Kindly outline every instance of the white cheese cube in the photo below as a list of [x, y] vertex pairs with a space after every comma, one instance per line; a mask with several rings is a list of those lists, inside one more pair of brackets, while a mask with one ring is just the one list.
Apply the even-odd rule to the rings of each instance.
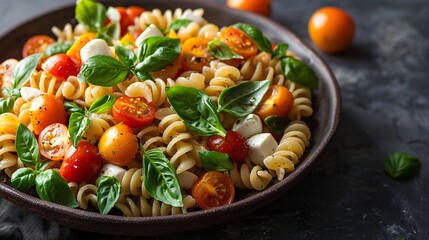
[[264, 167], [264, 165], [263, 160], [268, 156], [274, 153], [276, 149], [278, 146], [278, 144], [273, 136], [269, 133], [260, 133], [249, 138], [247, 141], [249, 147], [249, 151], [248, 155], [250, 159], [253, 163], [262, 167]]
[[135, 43], [136, 46], [140, 46], [142, 44], [144, 40], [150, 37], [158, 36], [160, 37], [164, 36], [154, 24], [151, 24], [150, 26], [145, 29], [146, 30], [142, 32], [136, 40]]
[[21, 87], [20, 92], [23, 99], [28, 102], [32, 100], [32, 99], [45, 94], [44, 92], [38, 89], [30, 87]]
[[100, 55], [113, 56], [111, 51], [108, 45], [105, 40], [99, 39], [94, 39], [85, 44], [85, 46], [80, 50], [81, 58], [82, 62], [84, 62], [91, 57], [96, 55]]
[[255, 135], [263, 132], [263, 125], [261, 120], [258, 115], [252, 114], [250, 114], [244, 118], [237, 119], [233, 126], [232, 130], [233, 130], [239, 133], [244, 137], [247, 139]]
[[119, 182], [120, 181], [121, 181], [126, 171], [124, 168], [108, 163], [107, 162], [102, 168], [100, 172], [100, 177], [103, 176], [112, 176], [117, 178]]

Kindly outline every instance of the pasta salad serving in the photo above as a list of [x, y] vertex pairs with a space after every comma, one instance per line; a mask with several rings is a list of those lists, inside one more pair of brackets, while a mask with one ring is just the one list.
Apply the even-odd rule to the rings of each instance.
[[311, 132], [305, 120], [313, 114], [312, 101], [312, 89], [318, 89], [318, 78], [312, 69], [289, 50], [286, 43], [273, 43], [256, 27], [246, 23], [237, 23], [230, 26], [218, 26], [205, 20], [203, 9], [147, 10], [143, 6], [109, 7], [92, 0], [77, 0], [75, 10], [76, 25], [67, 24], [62, 28], [52, 27], [54, 37], [39, 34], [28, 39], [22, 49], [22, 59], [6, 59], [0, 66], [0, 171], [9, 179], [12, 186], [20, 190], [35, 189], [35, 193], [42, 199], [69, 207], [131, 217], [169, 215], [214, 208], [237, 202], [236, 191], [262, 191], [271, 185], [286, 178], [300, 162], [310, 142]]

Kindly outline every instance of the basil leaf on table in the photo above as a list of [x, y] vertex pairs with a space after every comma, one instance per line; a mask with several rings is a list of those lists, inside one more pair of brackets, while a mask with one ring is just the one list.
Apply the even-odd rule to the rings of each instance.
[[201, 163], [203, 167], [206, 171], [218, 171], [225, 172], [231, 170], [233, 167], [233, 165], [230, 158], [228, 154], [223, 153], [215, 151], [200, 150], [198, 153], [201, 160]]
[[20, 190], [23, 190], [28, 189], [34, 186], [35, 184], [35, 180], [36, 174], [34, 170], [30, 168], [26, 167], [28, 168], [20, 168], [13, 173], [11, 177], [11, 182], [14, 187]]
[[269, 39], [263, 34], [261, 30], [251, 25], [243, 23], [238, 23], [231, 26], [244, 32], [248, 36], [257, 44], [259, 49], [262, 51], [267, 52], [272, 54], [273, 53], [272, 49], [272, 45]]
[[10, 112], [12, 111], [15, 100], [15, 99], [11, 97], [8, 97], [4, 98], [0, 98], [0, 114], [7, 113], [5, 112]]
[[306, 87], [317, 89], [318, 87], [318, 79], [314, 71], [309, 66], [302, 62], [294, 58], [290, 57], [286, 57], [281, 60], [281, 65], [283, 72], [287, 78], [291, 81]]
[[115, 54], [117, 55], [121, 62], [123, 62], [125, 65], [126, 66], [130, 68], [134, 65], [137, 59], [136, 55], [130, 50], [122, 46], [118, 45], [116, 46], [115, 47]]
[[72, 102], [66, 102], [63, 104], [67, 112], [74, 113], [74, 112], [78, 112], [83, 114], [85, 111], [79, 107], [76, 103]]
[[37, 66], [41, 57], [42, 57], [42, 54], [38, 53], [40, 54], [33, 54], [21, 60], [15, 67], [12, 74], [13, 81], [12, 86], [14, 89], [18, 89], [25, 84], [33, 73]]
[[287, 49], [288, 51], [289, 45], [287, 44], [278, 44], [275, 48], [272, 57], [272, 59], [281, 59], [285, 57], [286, 57]]
[[15, 144], [17, 154], [23, 163], [33, 166], [40, 162], [39, 150], [37, 141], [35, 137], [31, 131], [24, 125], [20, 123], [17, 130]]
[[113, 86], [126, 80], [130, 73], [129, 68], [119, 61], [112, 57], [103, 55], [97, 55], [91, 57], [84, 62], [78, 75], [80, 81], [86, 82], [101, 86]]
[[417, 175], [418, 172], [420, 168], [420, 164], [419, 160], [415, 157], [406, 153], [401, 152], [397, 152], [390, 155], [384, 165], [384, 169], [391, 177], [395, 179], [402, 180]]
[[97, 32], [102, 29], [105, 23], [106, 15], [106, 9], [104, 5], [100, 3], [95, 2], [91, 0], [78, 0], [76, 4], [75, 13], [75, 17], [78, 22], [86, 26], [89, 30], [93, 32]]
[[74, 147], [76, 147], [79, 142], [90, 124], [90, 120], [86, 115], [79, 112], [75, 112], [71, 114], [69, 121], [68, 128], [71, 140]]
[[203, 136], [219, 135], [224, 137], [226, 135], [226, 131], [223, 127], [217, 112], [216, 105], [210, 97], [205, 93], [197, 89], [191, 87], [177, 86], [166, 88], [167, 97], [175, 112], [179, 115], [190, 132]]
[[218, 112], [227, 112], [231, 114], [236, 117], [244, 117], [248, 115], [254, 111], [264, 96], [268, 89], [270, 84], [270, 80], [265, 80], [263, 81], [254, 81], [241, 83], [230, 87], [223, 90], [219, 96], [218, 103], [219, 105]]
[[77, 202], [75, 197], [69, 187], [67, 183], [54, 169], [49, 169], [45, 171], [38, 174], [35, 179], [36, 185], [36, 190], [38, 194], [41, 199], [63, 205], [71, 208], [75, 208], [79, 206]]
[[162, 202], [170, 205], [176, 207], [182, 207], [183, 203], [180, 185], [174, 168], [166, 157], [161, 150], [157, 149], [152, 149], [143, 153], [143, 163], [142, 172], [144, 185], [149, 194], [154, 198]]
[[100, 98], [99, 98], [92, 103], [88, 111], [88, 112], [93, 113], [102, 113], [108, 111], [114, 104], [116, 100], [116, 98], [112, 96], [108, 95], [106, 95]]
[[102, 176], [98, 185], [97, 194], [97, 200], [100, 213], [104, 214], [108, 214], [109, 212], [114, 206], [118, 199], [120, 194], [120, 184], [118, 180], [114, 177], [110, 176]]
[[288, 117], [276, 116], [269, 116], [264, 119], [264, 121], [265, 123], [271, 132], [276, 135], [282, 135], [284, 132], [286, 128], [291, 121]]
[[240, 55], [233, 51], [228, 45], [223, 42], [216, 39], [214, 39], [208, 43], [208, 47], [210, 54], [220, 60], [240, 59], [243, 59], [243, 56]]
[[165, 31], [165, 33], [169, 33], [172, 30], [177, 31], [181, 29], [179, 28], [186, 27], [192, 22], [192, 20], [186, 19], [185, 19], [177, 19], [170, 23]]
[[59, 43], [55, 43], [49, 46], [44, 52], [45, 55], [50, 56], [58, 54], [65, 53], [70, 49], [73, 44], [73, 42], [67, 42], [61, 43], [57, 42]]

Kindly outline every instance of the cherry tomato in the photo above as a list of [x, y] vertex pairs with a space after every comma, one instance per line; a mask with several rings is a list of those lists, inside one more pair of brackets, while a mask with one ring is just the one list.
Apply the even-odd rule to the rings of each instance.
[[195, 71], [202, 72], [203, 66], [209, 66], [210, 62], [213, 58], [208, 50], [208, 45], [209, 39], [202, 37], [192, 37], [185, 41], [182, 47], [181, 58], [181, 65], [184, 71]]
[[174, 61], [169, 65], [165, 68], [159, 71], [153, 72], [151, 72], [152, 77], [155, 78], [160, 78], [164, 80], [167, 80], [168, 78], [175, 79], [178, 75], [180, 68], [180, 63], [179, 59], [177, 59]]
[[[6, 60], [0, 64], [0, 82], [1, 90], [8, 88], [12, 88], [12, 77], [13, 71], [15, 66], [19, 63], [18, 60], [12, 58]], [[2, 96], [2, 94], [0, 91], [0, 96]]]
[[66, 153], [65, 157], [61, 165], [60, 170], [60, 174], [66, 181], [79, 183], [94, 180], [98, 175], [103, 165], [103, 161], [98, 151], [97, 147], [88, 142], [84, 141], [80, 141], [75, 149], [72, 145]]
[[124, 7], [116, 7], [120, 15], [120, 20], [121, 36], [128, 32], [128, 26], [134, 24], [134, 20], [130, 18], [126, 12], [126, 8]]
[[156, 110], [155, 106], [151, 103], [147, 102], [147, 100], [143, 97], [131, 97], [123, 96], [116, 100], [113, 106], [112, 111], [114, 117], [117, 122], [121, 122], [131, 127], [142, 127], [146, 126], [154, 119], [156, 114]]
[[225, 43], [234, 51], [242, 56], [246, 59], [251, 57], [257, 54], [258, 50], [258, 45], [248, 36], [242, 31], [236, 28], [230, 27], [228, 27], [221, 30], [220, 35], [220, 41], [224, 42]]
[[67, 114], [62, 101], [53, 95], [49, 94], [45, 94], [35, 98], [31, 100], [30, 105], [30, 121], [33, 127], [35, 135], [39, 135], [44, 128], [54, 123], [60, 123], [66, 125], [67, 123]]
[[71, 145], [72, 144], [69, 135], [67, 126], [60, 123], [54, 123], [49, 125], [42, 130], [39, 136], [38, 141], [39, 150], [42, 155], [47, 158], [51, 160], [58, 161], [63, 160], [66, 152]]
[[253, 12], [264, 16], [269, 16], [271, 15], [271, 11], [272, 1], [270, 0], [227, 0], [226, 5], [231, 8], [247, 11]]
[[194, 185], [192, 189], [192, 195], [196, 201], [199, 207], [203, 209], [208, 209], [230, 204], [233, 202], [235, 195], [235, 188], [233, 183], [229, 176], [223, 173], [215, 171], [210, 171], [205, 173], [204, 173]]
[[332, 7], [325, 7], [314, 12], [310, 18], [308, 25], [308, 29], [310, 37], [315, 45], [323, 51], [329, 53], [337, 53], [345, 50], [352, 42], [354, 37], [355, 31], [355, 25], [353, 19], [344, 11], [338, 8]]
[[225, 137], [220, 136], [216, 135], [211, 136], [208, 140], [208, 148], [213, 151], [216, 151], [228, 154], [231, 159], [235, 162], [243, 162], [245, 157], [248, 153], [248, 146], [245, 138], [241, 135], [235, 131], [229, 130]]
[[66, 53], [67, 55], [81, 63], [81, 59], [80, 50], [90, 41], [96, 38], [97, 33], [92, 32], [89, 32], [82, 34], [74, 43]]
[[135, 18], [140, 17], [140, 16], [145, 10], [145, 9], [139, 6], [130, 6], [125, 9], [125, 11], [126, 13], [131, 20], [133, 25], [134, 23]]
[[99, 151], [103, 159], [112, 164], [119, 166], [125, 166], [129, 164], [135, 156], [138, 150], [138, 145], [136, 136], [133, 134], [132, 129], [128, 126], [124, 124], [118, 124], [107, 129], [102, 136], [98, 144]]
[[60, 80], [65, 80], [70, 76], [77, 76], [80, 70], [80, 65], [73, 59], [69, 56], [65, 54], [57, 54], [48, 58], [42, 65], [42, 69], [46, 71], [55, 77], [56, 77]]
[[264, 97], [255, 111], [255, 114], [259, 116], [263, 122], [266, 117], [274, 115], [277, 116], [287, 116], [292, 108], [294, 100], [294, 98], [290, 91], [286, 87], [277, 85], [271, 85], [268, 90], [265, 94]]
[[22, 57], [24, 58], [30, 55], [37, 53], [43, 53], [48, 47], [54, 43], [55, 43], [55, 40], [51, 37], [44, 35], [36, 35], [28, 39], [24, 45], [22, 52]]

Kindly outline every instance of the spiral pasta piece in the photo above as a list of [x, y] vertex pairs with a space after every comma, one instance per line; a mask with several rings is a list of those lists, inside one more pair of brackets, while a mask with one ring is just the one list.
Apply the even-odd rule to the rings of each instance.
[[84, 184], [84, 185], [80, 187], [78, 191], [76, 196], [79, 207], [85, 210], [88, 209], [90, 203], [93, 207], [98, 208], [97, 195], [97, 191], [98, 187], [93, 184]]
[[113, 95], [113, 87], [106, 87], [89, 84], [89, 86], [85, 89], [84, 98], [86, 107], [90, 107], [93, 102], [102, 97], [108, 95]]
[[[208, 94], [212, 99], [216, 101], [221, 92], [226, 88], [233, 86], [239, 80], [241, 75], [239, 70], [232, 66], [214, 61], [210, 62], [210, 67], [203, 67], [203, 73], [206, 77], [206, 83], [208, 80], [208, 86], [203, 91]], [[212, 79], [210, 77], [213, 75]]]
[[62, 96], [62, 85], [64, 81], [61, 80], [53, 76], [47, 72], [43, 70], [39, 70], [41, 71], [36, 71], [31, 75], [30, 79], [27, 83], [26, 86], [31, 86], [29, 87], [35, 88], [45, 93], [51, 94], [57, 96], [55, 97], [61, 98]]
[[69, 23], [67, 23], [64, 27], [63, 29], [57, 28], [59, 27], [53, 26], [51, 30], [57, 38], [57, 42], [72, 42], [76, 40], [78, 35], [79, 36], [84, 33], [88, 31], [87, 30], [82, 24], [77, 24], [73, 29], [73, 26]]
[[167, 9], [164, 13], [159, 9], [154, 9], [151, 11], [146, 11], [142, 13], [137, 21], [137, 29], [145, 30], [149, 25], [153, 24], [161, 29], [167, 29], [168, 25], [175, 20], [180, 18], [191, 13], [195, 16], [202, 17], [204, 13], [204, 9], [197, 9], [193, 10], [191, 9], [187, 9], [184, 11], [180, 8], [178, 8], [173, 11]]
[[169, 79], [167, 79], [167, 85], [168, 87], [175, 86], [180, 86], [193, 87], [197, 89], [202, 90], [206, 87], [205, 82], [205, 76], [202, 74], [188, 71], [184, 73], [179, 77], [175, 80]]
[[126, 88], [125, 93], [127, 96], [132, 97], [144, 97], [147, 101], [153, 103], [157, 108], [165, 103], [167, 98], [165, 90], [166, 85], [164, 81], [163, 80], [158, 78], [153, 81], [149, 80], [142, 82], [141, 81], [135, 82], [131, 84]]
[[[17, 129], [19, 125], [19, 120], [17, 116], [11, 113], [4, 113], [0, 115], [0, 171], [5, 169], [7, 175], [11, 176], [14, 171], [19, 167], [23, 167], [23, 164], [19, 161], [15, 153], [16, 153], [15, 142]], [[18, 164], [22, 166], [17, 166]]]
[[140, 168], [132, 168], [128, 170], [127, 170], [123, 176], [120, 180], [121, 188], [121, 194], [125, 196], [129, 195], [138, 196], [142, 196], [147, 199], [152, 198], [145, 188], [142, 179], [142, 169]]
[[93, 143], [95, 143], [99, 141], [101, 137], [107, 129], [116, 124], [114, 119], [112, 115], [106, 114], [100, 114], [90, 113], [88, 116], [90, 120], [90, 122], [89, 126], [86, 130], [82, 138], [87, 141]]
[[28, 102], [24, 99], [21, 97], [20, 97], [16, 99], [13, 106], [13, 113], [18, 117], [18, 121], [28, 127], [30, 124], [30, 102]]
[[294, 97], [293, 105], [288, 117], [292, 120], [301, 120], [303, 116], [304, 117], [308, 117], [312, 115], [313, 113], [312, 103], [311, 98], [311, 92], [310, 88], [301, 86], [295, 83], [291, 82], [290, 81], [289, 88], [290, 91]]
[[234, 168], [229, 171], [229, 174], [235, 186], [241, 189], [253, 189], [261, 191], [265, 189], [271, 181], [273, 177], [271, 175], [268, 171], [263, 169], [259, 166], [253, 166], [247, 161], [240, 166], [234, 162]]
[[83, 98], [88, 85], [88, 84], [84, 82], [80, 82], [76, 76], [70, 76], [63, 84], [61, 91], [62, 96], [66, 99], [74, 101], [78, 104], [83, 106], [87, 105]]
[[213, 24], [210, 23], [210, 24], [203, 25], [199, 30], [197, 36], [200, 37], [204, 37], [210, 40], [211, 40], [215, 38], [219, 37], [219, 28], [217, 25]]

